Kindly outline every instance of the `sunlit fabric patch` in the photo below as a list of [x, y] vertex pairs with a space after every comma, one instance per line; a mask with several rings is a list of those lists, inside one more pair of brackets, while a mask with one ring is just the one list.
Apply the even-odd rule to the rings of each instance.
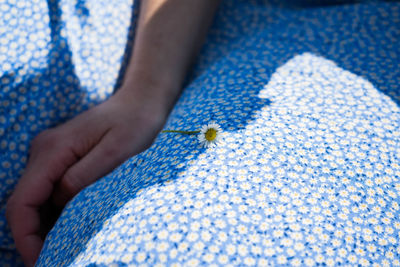
[[400, 58], [399, 35], [400, 5], [396, 3], [374, 3], [289, 9], [267, 4], [263, 1], [233, 1], [224, 1], [192, 76], [170, 116], [165, 129], [198, 129], [213, 121], [222, 127], [222, 138], [216, 147], [209, 149], [200, 146], [196, 136], [161, 134], [149, 150], [128, 160], [119, 168], [82, 192], [70, 203], [49, 235], [39, 261], [39, 266], [58, 264], [70, 266], [104, 266], [117, 265], [170, 266], [174, 264], [185, 266], [256, 266], [282, 265], [303, 266], [326, 265], [399, 265], [400, 202], [400, 122], [399, 95], [400, 73], [398, 66]]

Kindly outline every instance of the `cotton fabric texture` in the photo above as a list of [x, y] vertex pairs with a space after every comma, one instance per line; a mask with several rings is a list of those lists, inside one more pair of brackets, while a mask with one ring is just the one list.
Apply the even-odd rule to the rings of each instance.
[[[311, 5], [310, 1], [298, 2], [224, 0], [221, 5], [202, 51], [164, 128], [182, 130], [197, 130], [211, 122], [219, 124], [224, 132], [215, 148], [202, 147], [196, 136], [160, 133], [151, 148], [127, 161], [111, 173], [85, 189], [69, 203], [47, 238], [36, 266], [172, 266], [265, 266], [274, 265], [305, 266], [326, 265], [397, 266], [400, 258], [400, 67], [400, 3], [373, 1]], [[1, 4], [0, 15], [3, 20], [0, 56], [0, 112], [1, 159], [0, 186], [2, 212], [0, 218], [1, 264], [17, 265], [18, 258], [4, 218], [4, 205], [25, 165], [30, 141], [38, 132], [60, 123], [110, 96], [123, 73], [124, 56], [132, 40], [137, 4], [129, 1], [17, 1], [8, 0]]]

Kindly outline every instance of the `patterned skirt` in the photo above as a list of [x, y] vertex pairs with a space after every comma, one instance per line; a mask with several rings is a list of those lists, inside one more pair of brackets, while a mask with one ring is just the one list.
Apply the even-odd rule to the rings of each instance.
[[[400, 260], [400, 3], [372, 1], [313, 5], [293, 1], [225, 0], [221, 5], [203, 48], [164, 129], [195, 130], [211, 122], [217, 122], [222, 128], [221, 140], [215, 148], [204, 148], [195, 136], [160, 132], [150, 149], [129, 159], [115, 170], [85, 189], [69, 202], [47, 238], [36, 266], [265, 266], [276, 265], [305, 266], [324, 265], [399, 266]], [[85, 0], [14, 1], [6, 0], [0, 5], [0, 264], [14, 266], [20, 263], [4, 215], [5, 204], [25, 166], [31, 140], [40, 131], [58, 124], [107, 99], [119, 85], [130, 50], [136, 18], [136, 3], [126, 0], [111, 1]]]

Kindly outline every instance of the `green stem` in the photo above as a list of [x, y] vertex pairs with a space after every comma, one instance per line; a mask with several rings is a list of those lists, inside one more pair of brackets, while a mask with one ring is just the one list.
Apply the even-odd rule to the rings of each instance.
[[179, 133], [183, 134], [192, 135], [200, 133], [199, 129], [198, 131], [188, 131], [172, 130], [164, 130], [160, 132], [165, 133]]

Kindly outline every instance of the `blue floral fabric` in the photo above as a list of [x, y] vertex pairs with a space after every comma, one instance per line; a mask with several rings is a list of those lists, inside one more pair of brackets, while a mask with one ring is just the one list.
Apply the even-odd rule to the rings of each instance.
[[[204, 47], [182, 93], [164, 129], [197, 130], [213, 120], [223, 128], [222, 139], [216, 148], [202, 148], [195, 136], [160, 133], [151, 148], [127, 161], [114, 171], [77, 195], [67, 206], [47, 238], [37, 266], [262, 266], [277, 265], [304, 266], [327, 265], [400, 266], [400, 67], [400, 3], [370, 1], [337, 5], [315, 5], [310, 8], [309, 3], [224, 0], [221, 5]], [[34, 41], [36, 51], [45, 50], [42, 62], [31, 55], [26, 62], [2, 64], [1, 93], [1, 184], [2, 200], [8, 196], [16, 182], [14, 178], [23, 168], [30, 139], [39, 131], [56, 124], [107, 98], [115, 85], [125, 46], [123, 40], [116, 48], [117, 53], [108, 50], [109, 43], [100, 47], [94, 40], [107, 40], [108, 34], [117, 34], [112, 40], [128, 36], [132, 8], [130, 4], [121, 0], [121, 8], [104, 2], [109, 8], [95, 11], [98, 1], [52, 2], [36, 10], [44, 16], [55, 11], [46, 24], [50, 29], [40, 28], [47, 50]], [[16, 259], [4, 219], [0, 219], [3, 263], [12, 265]], [[115, 15], [122, 32], [114, 32], [109, 22], [93, 27], [92, 17], [101, 15], [106, 19]], [[16, 46], [1, 40], [1, 51], [11, 51]], [[105, 71], [105, 83], [98, 84], [93, 76]], [[14, 53], [23, 53], [30, 42], [18, 44]], [[93, 60], [104, 60], [102, 70], [91, 67]], [[110, 57], [99, 57], [96, 49], [109, 52]], [[8, 0], [11, 6], [20, 12], [25, 9]], [[2, 55], [7, 60], [24, 60], [22, 56], [9, 58]], [[73, 77], [62, 74], [70, 72]]]
[[63, 122], [94, 105], [103, 101], [109, 97], [120, 80], [121, 62], [130, 43], [127, 43], [128, 35], [132, 33], [129, 28], [134, 26], [135, 8], [130, 0], [119, 0], [115, 1], [97, 0], [6, 0], [0, 2], [0, 266], [17, 266], [18, 257], [15, 253], [15, 247], [5, 217], [5, 208], [6, 202], [21, 175], [27, 160], [30, 142], [39, 132]]

